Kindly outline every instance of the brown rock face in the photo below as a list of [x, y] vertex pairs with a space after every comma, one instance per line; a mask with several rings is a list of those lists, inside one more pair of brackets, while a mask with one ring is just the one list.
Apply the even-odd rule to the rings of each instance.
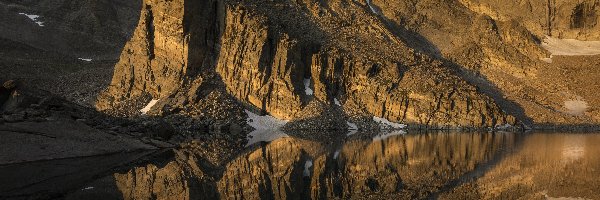
[[[135, 99], [147, 95], [155, 99], [164, 98], [177, 92], [182, 85], [190, 83], [196, 80], [195, 76], [202, 68], [205, 57], [209, 56], [207, 51], [211, 48], [211, 40], [198, 38], [215, 38], [218, 31], [216, 16], [217, 5], [209, 1], [198, 2], [170, 1], [149, 1], [144, 1], [139, 23], [133, 37], [127, 44], [124, 49], [119, 62], [115, 67], [113, 81], [107, 91], [102, 96], [97, 105], [99, 109], [104, 110], [116, 107], [127, 99]], [[206, 10], [195, 15], [187, 14], [201, 8]]]
[[248, 12], [235, 8], [226, 14], [226, 27], [222, 39], [221, 52], [217, 66], [217, 71], [221, 76], [229, 92], [239, 99], [263, 110], [278, 118], [289, 119], [302, 107], [301, 97], [305, 97], [300, 92], [304, 90], [302, 83], [305, 66], [301, 59], [301, 45], [284, 34], [279, 36], [271, 34], [269, 28], [260, 21], [260, 17], [255, 18]]
[[[557, 2], [511, 2], [507, 4], [526, 10], [518, 14], [501, 8], [497, 1], [446, 1], [432, 0], [415, 2], [397, 1], [285, 2], [260, 1], [244, 2], [219, 0], [202, 2], [174, 1], [165, 2], [148, 0], [144, 2], [139, 24], [132, 39], [127, 45], [117, 65], [111, 86], [99, 99], [97, 107], [102, 110], [116, 110], [125, 115], [135, 114], [151, 99], [161, 99], [152, 114], [165, 114], [176, 112], [190, 114], [194, 110], [205, 110], [205, 103], [220, 108], [220, 98], [232, 99], [281, 119], [296, 120], [304, 116], [311, 101], [318, 101], [320, 106], [338, 106], [334, 102], [340, 102], [344, 117], [367, 116], [382, 117], [394, 122], [440, 127], [487, 127], [520, 121], [530, 124], [566, 124], [595, 123], [593, 116], [578, 117], [560, 111], [566, 99], [559, 94], [566, 93], [572, 98], [583, 96], [561, 84], [539, 78], [546, 66], [539, 60], [550, 55], [539, 45], [544, 34], [590, 39], [595, 37], [597, 1], [584, 1], [579, 3]], [[209, 94], [220, 97], [209, 103], [203, 101]], [[315, 109], [325, 113], [332, 109]], [[313, 116], [327, 116], [316, 112]]]
[[490, 16], [496, 20], [502, 21], [515, 20], [521, 23], [538, 36], [549, 35], [562, 38], [575, 38], [583, 40], [600, 40], [600, 26], [598, 26], [598, 21], [600, 14], [600, 1], [596, 0], [572, 1], [554, 0], [538, 1], [534, 0], [518, 1], [503, 1], [481, 0], [461, 0], [462, 3], [476, 12], [485, 14]]
[[[575, 81], [550, 74], [575, 74], [568, 69], [580, 66], [588, 66], [593, 57], [579, 57], [575, 56], [561, 57], [554, 56], [555, 61], [563, 64], [541, 62], [541, 59], [552, 57], [540, 46], [546, 35], [563, 38], [574, 38], [582, 40], [597, 40], [598, 33], [595, 21], [598, 13], [596, 1], [499, 1], [477, 0], [443, 1], [436, 0], [418, 1], [382, 1], [374, 0], [369, 3], [388, 24], [405, 27], [439, 50], [428, 53], [447, 59], [462, 72], [457, 75], [471, 84], [476, 85], [479, 91], [493, 98], [497, 105], [509, 114], [528, 124], [532, 124], [538, 127], [561, 125], [579, 125], [598, 124], [594, 113], [598, 105], [591, 103], [595, 98], [584, 97], [588, 90], [594, 90], [593, 86], [584, 86], [584, 91], [571, 87]], [[584, 115], [573, 115], [566, 112], [565, 102], [584, 98], [590, 107]], [[572, 80], [598, 79], [600, 74], [593, 72], [587, 74], [588, 78], [579, 77]], [[424, 45], [414, 40], [417, 46]], [[568, 62], [560, 61], [567, 58]]]

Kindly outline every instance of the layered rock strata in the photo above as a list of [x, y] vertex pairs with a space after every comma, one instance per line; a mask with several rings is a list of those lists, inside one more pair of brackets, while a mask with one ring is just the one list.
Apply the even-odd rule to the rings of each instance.
[[[292, 120], [298, 118], [310, 101], [319, 101], [325, 106], [341, 106], [348, 115], [371, 116], [382, 117], [394, 122], [425, 125], [435, 127], [491, 127], [501, 124], [515, 124], [515, 119], [497, 106], [493, 99], [478, 91], [476, 87], [463, 80], [451, 65], [426, 55], [429, 51], [410, 42], [416, 35], [398, 27], [394, 27], [376, 16], [360, 2], [353, 3], [345, 2], [325, 4], [314, 2], [254, 2], [212, 1], [201, 3], [182, 1], [145, 1], [139, 24], [131, 41], [127, 44], [120, 61], [116, 66], [112, 84], [99, 99], [97, 107], [102, 110], [130, 110], [125, 115], [131, 115], [151, 99], [161, 99], [154, 109], [158, 114], [166, 108], [179, 107], [192, 107], [207, 93], [225, 91], [239, 102], [281, 119]], [[186, 109], [169, 109], [184, 112]], [[354, 17], [356, 22], [348, 23]]]

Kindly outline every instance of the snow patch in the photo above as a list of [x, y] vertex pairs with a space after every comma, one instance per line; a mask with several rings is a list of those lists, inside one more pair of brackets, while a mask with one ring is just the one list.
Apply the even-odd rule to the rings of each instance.
[[77, 59], [88, 62], [90, 62], [94, 59], [79, 58]]
[[379, 124], [380, 129], [403, 129], [407, 127], [405, 124], [402, 124], [391, 122], [388, 120], [384, 118], [376, 117], [374, 115], [373, 120]]
[[347, 136], [350, 136], [356, 134], [358, 131], [358, 126], [354, 123], [348, 121], [346, 122], [348, 126], [348, 131]]
[[367, 4], [369, 7], [372, 13], [376, 14], [377, 15], [381, 15], [381, 14], [380, 10], [373, 5], [371, 1], [372, 0], [367, 0]]
[[380, 141], [385, 140], [390, 137], [400, 135], [404, 135], [407, 133], [403, 130], [398, 130], [394, 131], [384, 132], [379, 134], [373, 138], [373, 141]]
[[349, 127], [348, 129], [351, 130], [358, 130], [358, 126], [354, 123], [352, 123], [348, 121], [346, 122]]
[[337, 150], [334, 154], [333, 159], [336, 159], [337, 160], [339, 156], [340, 152], [340, 150]]
[[[584, 41], [573, 39], [562, 39], [554, 38], [547, 36], [541, 46], [547, 50], [553, 55], [575, 56], [578, 55], [596, 55], [600, 54], [600, 41]], [[544, 59], [551, 62], [552, 57]]]
[[142, 109], [139, 111], [143, 114], [147, 114], [148, 111], [149, 113], [150, 109], [160, 100], [156, 100], [154, 99], [152, 100]]
[[281, 138], [288, 137], [288, 135], [284, 133], [280, 130], [288, 121], [278, 119], [269, 115], [261, 116], [254, 113], [248, 110], [245, 110], [246, 114], [248, 115], [247, 124], [256, 129], [250, 133], [249, 132], [247, 146], [260, 142], [268, 142], [276, 140]]
[[23, 13], [19, 13], [20, 15], [24, 15], [26, 16], [34, 22], [38, 24], [41, 28], [42, 27], [44, 26], [44, 22], [43, 22], [38, 19], [41, 16], [37, 15]]
[[547, 63], [552, 63], [553, 62], [552, 58], [552, 54], [549, 58], [542, 58], [541, 60]]
[[247, 123], [255, 129], [260, 130], [277, 130], [284, 126], [288, 121], [284, 120], [281, 120], [269, 115], [261, 116], [254, 113], [248, 110], [244, 110], [248, 116]]
[[311, 166], [312, 168], [313, 164], [312, 160], [308, 160], [305, 162], [303, 174], [306, 177], [310, 177], [310, 168]]
[[504, 130], [512, 128], [512, 125], [508, 124], [503, 124], [505, 125], [497, 125], [496, 124], [495, 129], [500, 130]]
[[575, 197], [551, 197], [546, 194], [545, 197], [546, 200], [586, 200], [585, 198]]
[[93, 187], [88, 187], [81, 189], [82, 190], [90, 190], [95, 188]]
[[359, 131], [357, 130], [349, 130], [347, 134], [346, 135], [346, 136], [350, 136], [355, 134]]
[[336, 98], [334, 98], [334, 104], [338, 106], [342, 106], [341, 105], [340, 101]]
[[585, 114], [586, 110], [587, 110], [588, 106], [587, 102], [584, 101], [579, 98], [576, 100], [572, 100], [566, 101], [564, 102], [564, 106], [567, 111], [567, 113], [573, 115], [577, 115], [577, 116]]
[[314, 92], [310, 87], [311, 79], [304, 79], [304, 81], [305, 91], [306, 95], [312, 96], [314, 93]]

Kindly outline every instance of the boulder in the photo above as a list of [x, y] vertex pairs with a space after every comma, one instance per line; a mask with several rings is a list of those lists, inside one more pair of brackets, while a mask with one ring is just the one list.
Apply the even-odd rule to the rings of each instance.
[[2, 117], [5, 122], [11, 123], [20, 122], [24, 121], [25, 117], [26, 116], [22, 113], [14, 113], [16, 114], [7, 115], [3, 115]]
[[2, 86], [0, 86], [0, 110], [9, 98], [11, 96], [12, 90], [14, 90], [16, 87], [16, 82], [12, 80], [11, 80], [4, 82]]
[[2, 105], [1, 110], [5, 112], [15, 112], [21, 109], [29, 107], [30, 105], [38, 103], [39, 99], [39, 98], [26, 94], [18, 90], [15, 90], [11, 92], [9, 96], [6, 100]]
[[18, 86], [17, 82], [13, 80], [8, 80], [10, 81], [7, 81], [3, 83], [3, 87], [8, 90], [12, 90], [16, 89], [17, 85]]

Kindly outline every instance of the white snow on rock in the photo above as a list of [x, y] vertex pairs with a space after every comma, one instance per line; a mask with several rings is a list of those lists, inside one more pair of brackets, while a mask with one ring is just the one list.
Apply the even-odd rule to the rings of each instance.
[[340, 152], [340, 150], [337, 150], [334, 154], [333, 159], [338, 159]]
[[340, 101], [336, 98], [334, 98], [334, 104], [338, 106], [342, 106], [341, 105]]
[[[596, 55], [600, 54], [600, 41], [584, 41], [573, 39], [560, 39], [547, 36], [541, 46], [547, 50], [553, 55], [573, 56], [586, 55]], [[550, 58], [545, 58], [541, 60], [550, 63], [552, 62], [552, 55]]]
[[346, 135], [346, 136], [350, 136], [355, 134], [359, 131], [357, 130], [349, 130], [347, 134]]
[[379, 124], [380, 129], [403, 129], [407, 127], [406, 125], [397, 123], [391, 122], [388, 120], [384, 118], [376, 117], [374, 115], [373, 120]]
[[585, 198], [575, 197], [554, 197], [548, 196], [546, 193], [545, 198], [547, 200], [586, 200]]
[[552, 54], [549, 58], [542, 58], [541, 60], [548, 63], [552, 63], [553, 62], [552, 58]]
[[508, 124], [503, 124], [505, 125], [497, 125], [496, 124], [495, 129], [500, 130], [504, 130], [512, 128], [512, 125]]
[[305, 91], [306, 95], [312, 96], [314, 93], [314, 92], [310, 87], [311, 79], [304, 79], [304, 81]]
[[372, 4], [371, 0], [367, 0], [367, 3], [370, 9], [373, 13], [377, 15], [381, 15], [381, 12]]
[[348, 131], [347, 136], [350, 136], [356, 134], [358, 131], [358, 126], [354, 123], [352, 123], [348, 121], [346, 122], [348, 126]]
[[43, 23], [45, 22], [41, 22], [38, 18], [40, 17], [39, 15], [35, 15], [23, 13], [19, 13], [20, 15], [24, 15], [31, 19], [32, 21], [36, 23], [40, 26], [43, 27], [44, 25]]
[[373, 141], [380, 141], [385, 140], [390, 137], [399, 135], [403, 135], [407, 133], [403, 130], [397, 130], [395, 131], [383, 132], [380, 134], [379, 134], [373, 138]]
[[580, 99], [575, 100], [571, 100], [567, 101], [564, 102], [564, 106], [567, 111], [568, 114], [575, 115], [581, 115], [585, 114], [586, 110], [587, 110], [588, 106], [587, 102], [586, 102], [579, 98]]
[[269, 115], [261, 116], [252, 112], [248, 110], [244, 111], [247, 113], [248, 117], [247, 121], [248, 125], [249, 125], [258, 130], [277, 130], [284, 126], [288, 121], [284, 120], [281, 120]]
[[150, 109], [160, 100], [156, 100], [154, 99], [152, 100], [142, 109], [139, 111], [143, 114], [147, 114], [148, 111], [149, 113]]
[[351, 130], [358, 130], [358, 126], [354, 123], [352, 123], [348, 121], [346, 122], [349, 127], [348, 129]]
[[95, 188], [93, 187], [88, 187], [81, 189], [82, 190], [90, 190]]
[[94, 59], [79, 58], [77, 59], [88, 62], [90, 62]]
[[247, 116], [248, 114], [247, 124], [256, 129], [250, 133], [248, 137], [248, 142], [246, 146], [249, 146], [256, 143], [261, 142], [268, 142], [276, 140], [281, 138], [288, 137], [288, 135], [284, 133], [280, 130], [288, 121], [282, 120], [277, 119], [269, 115], [261, 116], [254, 113], [246, 109]]
[[313, 165], [313, 164], [312, 160], [308, 160], [305, 162], [303, 174], [305, 177], [309, 177], [311, 173], [310, 172], [310, 167], [314, 166]]

